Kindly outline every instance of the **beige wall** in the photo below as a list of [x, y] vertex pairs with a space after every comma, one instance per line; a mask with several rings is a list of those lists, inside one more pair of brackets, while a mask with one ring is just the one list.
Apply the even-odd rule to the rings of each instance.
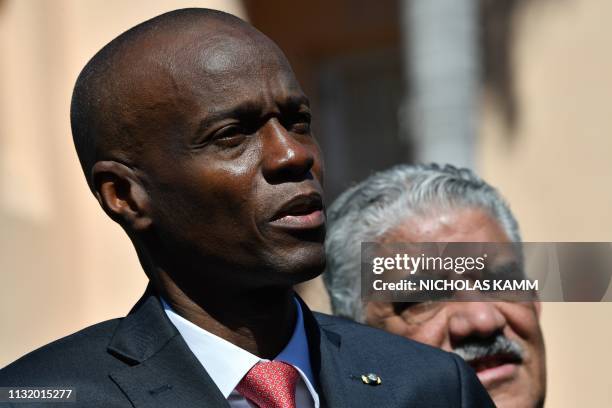
[[[612, 24], [612, 2], [608, 0], [575, 0], [553, 1], [534, 1], [517, 16], [517, 36], [514, 46], [516, 61], [515, 69], [520, 111], [519, 125], [515, 133], [508, 135], [490, 104], [485, 104], [479, 146], [479, 167], [484, 176], [506, 195], [521, 225], [525, 241], [612, 241]], [[548, 351], [549, 392], [547, 407], [609, 407], [612, 400], [612, 377], [609, 372], [612, 360], [609, 347], [612, 342], [612, 304], [574, 304], [546, 303], [543, 308], [543, 324]]]

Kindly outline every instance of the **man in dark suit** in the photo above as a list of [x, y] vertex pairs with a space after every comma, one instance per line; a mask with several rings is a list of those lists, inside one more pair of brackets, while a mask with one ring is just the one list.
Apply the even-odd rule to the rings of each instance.
[[325, 219], [322, 195], [322, 166], [319, 148], [311, 133], [309, 105], [283, 54], [271, 40], [233, 15], [202, 9], [185, 9], [164, 14], [137, 26], [116, 38], [90, 60], [75, 84], [71, 113], [74, 142], [89, 185], [105, 212], [123, 227], [133, 242], [150, 283], [144, 296], [127, 316], [92, 326], [26, 355], [1, 371], [0, 387], [74, 387], [78, 406], [124, 407], [446, 407], [489, 406], [493, 405], [472, 371], [456, 356], [348, 321], [310, 312], [293, 292], [293, 285], [317, 276], [324, 268]]

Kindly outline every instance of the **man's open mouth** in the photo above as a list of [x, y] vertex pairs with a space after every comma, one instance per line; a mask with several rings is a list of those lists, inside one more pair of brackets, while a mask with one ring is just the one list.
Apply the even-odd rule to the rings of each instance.
[[485, 370], [499, 366], [505, 364], [518, 364], [522, 361], [520, 358], [514, 355], [508, 354], [495, 354], [497, 355], [492, 355], [474, 359], [468, 362], [468, 363], [477, 373]]
[[275, 213], [270, 222], [273, 225], [280, 227], [294, 229], [309, 229], [321, 227], [325, 222], [325, 216], [323, 210], [323, 204], [321, 195], [315, 192], [313, 193], [296, 195], [291, 199], [280, 207]]

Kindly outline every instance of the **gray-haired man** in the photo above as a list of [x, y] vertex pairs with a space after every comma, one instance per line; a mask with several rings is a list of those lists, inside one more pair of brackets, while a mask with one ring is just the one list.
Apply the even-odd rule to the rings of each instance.
[[363, 304], [360, 295], [360, 242], [519, 242], [521, 238], [516, 220], [497, 191], [469, 170], [432, 164], [412, 166], [400, 165], [374, 175], [343, 193], [328, 210], [328, 233], [326, 241], [327, 269], [324, 279], [330, 294], [334, 313], [461, 355], [477, 372], [479, 378], [498, 407], [540, 407], [544, 402], [546, 381], [544, 344], [539, 324], [540, 305], [536, 302], [440, 302], [428, 304], [371, 302]]

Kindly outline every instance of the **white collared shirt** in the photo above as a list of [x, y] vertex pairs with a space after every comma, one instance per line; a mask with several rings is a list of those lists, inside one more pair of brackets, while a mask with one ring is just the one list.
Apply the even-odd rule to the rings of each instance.
[[[253, 366], [260, 361], [264, 362], [269, 360], [262, 359], [235, 345], [201, 328], [174, 312], [168, 304], [162, 299], [162, 303], [166, 314], [177, 329], [194, 355], [203, 366], [232, 408], [250, 408], [254, 406], [234, 389]], [[293, 334], [288, 344], [274, 360], [286, 362], [296, 368], [300, 375], [296, 388], [296, 408], [319, 408], [319, 398], [314, 386], [314, 378], [312, 373], [308, 346], [301, 307], [296, 298], [297, 320]]]

